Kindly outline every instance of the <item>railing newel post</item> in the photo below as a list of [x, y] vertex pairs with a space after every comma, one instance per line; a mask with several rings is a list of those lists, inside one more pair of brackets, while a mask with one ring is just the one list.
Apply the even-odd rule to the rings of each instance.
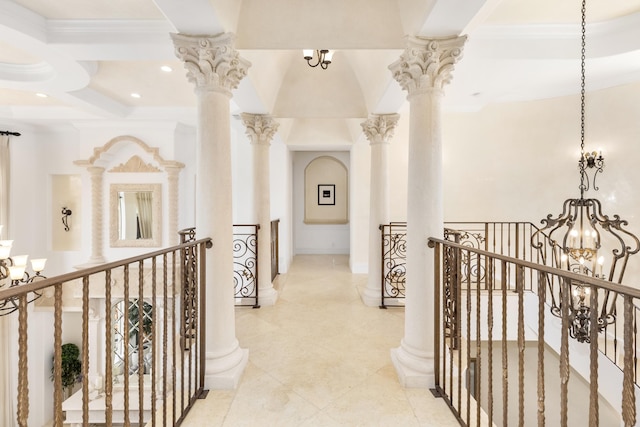
[[63, 399], [62, 392], [62, 310], [62, 284], [56, 284], [54, 287], [54, 364], [53, 368], [54, 392], [54, 427], [62, 427], [64, 422], [62, 408], [62, 403]]
[[442, 246], [440, 243], [436, 243], [430, 240], [428, 246], [434, 248], [434, 362], [434, 376], [436, 389], [439, 393], [441, 389], [440, 372], [441, 348], [440, 346], [441, 340], [440, 330], [441, 326], [441, 318], [440, 314], [442, 309], [441, 296], [442, 277], [441, 276], [441, 254]]
[[200, 396], [203, 393], [205, 385], [206, 348], [206, 281], [207, 277], [206, 270], [206, 251], [209, 247], [203, 245], [200, 249], [200, 315], [200, 352], [199, 356], [200, 360], [199, 385], [200, 389]]
[[112, 425], [113, 413], [113, 364], [108, 362], [112, 360], [113, 345], [112, 338], [112, 318], [111, 314], [112, 304], [112, 292], [111, 269], [107, 269], [105, 273], [105, 347], [106, 351], [105, 376], [103, 383], [105, 388], [105, 417], [106, 425], [108, 426]]

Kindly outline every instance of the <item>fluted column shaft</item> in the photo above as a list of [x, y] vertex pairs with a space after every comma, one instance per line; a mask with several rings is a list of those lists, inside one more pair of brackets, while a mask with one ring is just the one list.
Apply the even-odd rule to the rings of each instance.
[[372, 115], [361, 125], [365, 134], [370, 142], [371, 149], [369, 235], [368, 282], [362, 297], [365, 304], [369, 306], [381, 305], [382, 268], [381, 237], [380, 224], [387, 224], [390, 220], [390, 211], [389, 198], [390, 192], [388, 156], [389, 144], [399, 118], [398, 114], [388, 114], [386, 115]]
[[279, 125], [270, 116], [242, 113], [242, 120], [246, 128], [246, 134], [250, 137], [253, 150], [253, 166], [254, 170], [253, 187], [254, 213], [255, 221], [259, 224], [258, 237], [258, 292], [260, 305], [274, 305], [278, 295], [272, 285], [271, 278], [271, 229], [270, 224], [271, 220], [270, 213], [270, 166], [269, 151], [270, 143]]
[[196, 210], [196, 230], [199, 237], [210, 236], [213, 240], [213, 248], [207, 252], [207, 273], [206, 362], [205, 379], [206, 387], [218, 389], [235, 388], [247, 363], [248, 351], [240, 349], [235, 330], [235, 313], [233, 279], [233, 239], [230, 106], [231, 91], [246, 74], [249, 63], [240, 57], [232, 46], [233, 38], [227, 34], [210, 37], [172, 34], [176, 54], [184, 63], [189, 80], [195, 84], [198, 104]]
[[465, 37], [456, 37], [441, 39], [428, 39], [413, 37], [408, 40], [408, 45], [400, 59], [389, 67], [395, 78], [408, 93], [410, 114], [408, 181], [406, 285], [405, 326], [404, 335], [399, 348], [392, 350], [392, 358], [402, 384], [406, 387], [434, 387], [434, 272], [433, 253], [428, 249], [426, 239], [431, 236], [442, 237], [444, 225], [442, 178], [442, 119], [441, 102], [444, 87], [451, 79], [451, 73], [455, 64], [461, 57]]
[[89, 263], [94, 264], [100, 264], [105, 262], [103, 254], [103, 204], [103, 185], [104, 167], [90, 166], [88, 169], [91, 179], [92, 209], [92, 234], [91, 248], [92, 254]]
[[178, 208], [179, 204], [178, 195], [178, 189], [179, 173], [181, 168], [177, 167], [166, 167], [168, 186], [169, 209], [168, 212], [168, 229], [169, 233], [168, 240], [168, 245], [171, 246], [179, 244], [178, 227]]

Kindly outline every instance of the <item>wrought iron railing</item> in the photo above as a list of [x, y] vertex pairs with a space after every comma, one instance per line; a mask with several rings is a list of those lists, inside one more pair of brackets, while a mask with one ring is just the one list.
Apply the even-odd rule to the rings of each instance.
[[273, 282], [276, 277], [279, 273], [279, 226], [280, 220], [276, 219], [271, 221], [270, 226], [271, 230], [270, 235], [271, 239], [270, 246], [271, 255], [270, 253], [271, 261], [271, 281]]
[[404, 306], [406, 273], [406, 223], [402, 222], [393, 222], [389, 224], [383, 224], [379, 226], [381, 233], [381, 258], [382, 262], [381, 275], [381, 301], [380, 308], [385, 308], [391, 306]]
[[[258, 265], [258, 231], [260, 228], [260, 224], [235, 224], [233, 228], [234, 289], [235, 306], [250, 306], [254, 308], [259, 308]], [[272, 268], [272, 280], [278, 273], [277, 268], [278, 258], [277, 254], [278, 248], [278, 238], [277, 233], [279, 220], [275, 220], [271, 222], [272, 238], [271, 246]], [[183, 239], [193, 239], [195, 235], [195, 228], [186, 229]], [[275, 237], [273, 237], [273, 232], [275, 228]]]
[[[536, 225], [526, 222], [445, 222], [444, 239], [467, 247], [479, 249], [506, 256], [555, 268], [560, 267], [558, 257], [554, 255], [553, 245], [545, 234], [540, 232]], [[406, 271], [404, 246], [406, 239], [406, 223], [393, 223], [380, 226], [382, 232], [383, 264], [381, 306], [392, 306], [386, 301], [394, 301], [397, 306], [403, 306], [405, 278]], [[472, 251], [460, 253], [460, 273], [466, 279], [460, 283], [485, 291], [489, 290], [489, 286], [495, 291], [504, 289], [514, 293], [515, 272], [509, 264], [488, 284], [487, 279], [487, 269], [484, 258], [476, 259], [476, 254]], [[443, 323], [452, 348], [457, 348], [457, 332], [460, 320], [458, 314], [461, 310], [461, 300], [455, 296], [466, 289], [457, 289], [458, 281], [444, 282], [443, 295]], [[598, 341], [600, 352], [620, 367], [624, 366], [621, 360], [621, 328], [619, 322], [612, 322], [611, 315], [599, 316], [605, 320]], [[546, 276], [547, 284], [547, 296], [546, 303], [556, 316], [560, 317], [561, 282], [554, 276]], [[537, 278], [532, 270], [527, 270], [523, 279], [525, 290], [535, 291]], [[606, 311], [615, 313], [617, 300], [616, 295], [612, 294], [607, 297], [608, 310], [603, 306]], [[403, 250], [395, 250], [396, 246]]]
[[[435, 320], [435, 383], [437, 392], [444, 398], [463, 425], [594, 425], [636, 425], [637, 350], [637, 308], [640, 290], [575, 273], [445, 240], [430, 238], [429, 243], [434, 249], [436, 276], [434, 306]], [[598, 313], [610, 295], [617, 295], [619, 308], [615, 324], [620, 331], [616, 338], [619, 362], [614, 364], [601, 357], [602, 335], [598, 327]], [[447, 311], [446, 286], [456, 291], [450, 297], [458, 301], [457, 326], [452, 333], [441, 314]], [[551, 312], [547, 299], [554, 290], [559, 292], [561, 303], [561, 317], [557, 318]], [[589, 340], [584, 342], [572, 339], [576, 327], [585, 328]], [[485, 268], [484, 277], [464, 273], [480, 266]], [[582, 323], [575, 325], [576, 314], [587, 313]], [[548, 283], [556, 283], [558, 288], [550, 288]], [[580, 386], [586, 390], [581, 398]]]
[[[532, 238], [540, 228], [529, 222], [446, 222], [445, 240], [457, 242], [468, 247], [475, 248], [531, 262], [545, 264], [548, 259], [543, 256], [550, 252], [552, 247], [545, 234], [539, 232], [534, 239], [541, 245], [539, 250], [532, 246]], [[463, 263], [463, 269], [462, 273], [471, 276], [473, 283], [485, 289], [487, 285], [484, 279], [486, 268], [482, 261], [476, 264], [472, 258], [469, 263], [469, 270], [464, 270], [467, 263]], [[531, 279], [527, 278], [526, 289], [531, 289]], [[506, 280], [508, 276], [506, 276], [504, 282], [508, 287], [514, 280]], [[511, 275], [510, 271], [504, 274]], [[552, 267], [556, 265], [546, 264]], [[550, 262], [551, 257], [547, 257]], [[469, 255], [473, 257], [474, 253]]]
[[259, 308], [258, 269], [258, 231], [260, 227], [258, 224], [240, 224], [233, 226], [234, 233], [233, 238], [234, 280], [234, 293], [237, 306], [250, 306], [254, 308]]
[[[16, 420], [19, 426], [27, 426], [31, 407], [29, 396], [27, 337], [31, 328], [44, 328], [52, 334], [54, 342], [52, 377], [54, 385], [53, 406], [53, 426], [58, 427], [69, 424], [88, 425], [92, 423], [179, 426], [197, 398], [207, 395], [204, 389], [205, 333], [205, 267], [206, 248], [211, 246], [211, 239], [200, 239], [154, 252], [7, 289], [0, 290], [0, 301], [17, 301], [18, 311], [10, 316], [18, 316], [18, 384]], [[66, 329], [77, 330], [77, 325], [63, 323], [63, 314], [70, 304], [79, 302], [83, 336], [78, 337], [81, 361], [80, 389], [63, 401], [62, 364], [62, 347]], [[44, 294], [36, 303], [36, 310], [46, 309], [39, 317], [52, 310], [50, 324], [30, 322], [29, 295], [35, 292]], [[95, 322], [95, 316], [102, 316], [102, 322]], [[45, 411], [41, 406], [36, 411]]]
[[[447, 222], [444, 235], [445, 240], [461, 244], [467, 247], [479, 249], [506, 256], [539, 263], [545, 260], [541, 255], [547, 253], [551, 247], [550, 243], [543, 233], [536, 233], [539, 227], [527, 222]], [[454, 281], [446, 282], [443, 290], [444, 300], [443, 322], [453, 348], [457, 348], [457, 332], [459, 325], [460, 299], [455, 297], [463, 289], [457, 289], [458, 283]], [[487, 268], [482, 257], [478, 259], [474, 252], [462, 252], [459, 264], [461, 269], [459, 273], [468, 279], [462, 282], [481, 290], [488, 290], [487, 275]], [[498, 277], [490, 286], [500, 288], [504, 285], [508, 289], [514, 283], [513, 276], [514, 272], [508, 269], [501, 273], [506, 277]], [[528, 275], [525, 279], [525, 289], [531, 290], [532, 278]], [[533, 235], [541, 248], [535, 250], [531, 244]]]
[[[455, 241], [470, 247], [486, 250], [520, 259], [535, 262], [543, 262], [541, 255], [549, 251], [550, 247], [544, 239], [544, 234], [539, 234], [536, 238], [543, 243], [540, 252], [531, 246], [531, 238], [538, 229], [535, 225], [525, 222], [445, 222], [444, 236], [446, 240]], [[381, 235], [382, 266], [381, 289], [381, 307], [396, 306], [404, 306], [406, 265], [406, 222], [393, 222], [380, 225]], [[478, 265], [472, 262], [472, 269], [463, 273], [480, 277], [479, 286], [486, 287], [483, 277], [486, 269], [482, 263]]]

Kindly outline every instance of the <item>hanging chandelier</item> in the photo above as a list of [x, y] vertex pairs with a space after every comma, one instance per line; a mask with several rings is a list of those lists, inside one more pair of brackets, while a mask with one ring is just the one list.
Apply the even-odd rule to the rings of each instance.
[[[314, 68], [319, 65], [322, 69], [327, 69], [332, 60], [333, 51], [325, 49], [318, 50], [308, 49], [303, 49], [303, 57], [307, 62], [309, 66]], [[314, 51], [316, 60], [312, 62], [314, 58]]]
[[[610, 216], [603, 214], [600, 200], [593, 198], [585, 198], [585, 193], [591, 188], [597, 192], [596, 176], [604, 170], [604, 158], [601, 151], [585, 151], [585, 63], [586, 41], [586, 0], [582, 0], [581, 32], [582, 36], [581, 51], [581, 116], [580, 157], [578, 161], [580, 198], [565, 199], [561, 215], [554, 217], [550, 214], [541, 222], [544, 226], [532, 235], [531, 243], [544, 257], [542, 240], [546, 234], [552, 248], [552, 260], [556, 267], [569, 271], [614, 282], [621, 283], [627, 264], [629, 256], [637, 253], [640, 248], [640, 242], [636, 236], [623, 228], [629, 224], [617, 215]], [[578, 282], [572, 282], [569, 291], [569, 335], [580, 342], [590, 342], [591, 315], [590, 298], [591, 286]], [[597, 316], [597, 327], [599, 333], [616, 320], [616, 293], [607, 290], [602, 292], [601, 307]], [[562, 317], [562, 286], [557, 300], [552, 299], [551, 313], [558, 317]]]
[[[30, 275], [26, 270], [28, 255], [20, 255], [11, 257], [10, 254], [14, 240], [0, 240], [0, 289], [8, 286], [10, 288], [47, 278], [41, 274], [45, 267], [46, 259], [31, 259], [31, 266], [34, 273]], [[4, 300], [0, 301], [0, 316], [8, 315], [18, 309], [19, 297], [12, 297]], [[42, 293], [33, 292], [33, 296], [28, 299], [26, 303], [30, 303], [41, 297]], [[2, 225], [0, 225], [0, 235], [2, 231]]]

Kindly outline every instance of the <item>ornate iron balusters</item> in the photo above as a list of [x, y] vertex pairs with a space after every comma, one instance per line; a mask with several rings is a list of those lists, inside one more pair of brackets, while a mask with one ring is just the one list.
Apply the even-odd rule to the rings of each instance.
[[[260, 226], [258, 224], [246, 225], [243, 224], [239, 225], [234, 225], [233, 254], [234, 258], [234, 285], [236, 305], [243, 306], [251, 306], [254, 308], [259, 308], [257, 259], [258, 255], [258, 230]], [[250, 302], [248, 305], [246, 301]]]
[[[380, 225], [380, 229], [382, 234], [382, 272], [381, 303], [380, 308], [385, 308], [389, 306], [403, 306], [403, 300], [405, 296], [406, 268], [406, 223], [392, 223]], [[391, 303], [386, 302], [391, 299]]]

